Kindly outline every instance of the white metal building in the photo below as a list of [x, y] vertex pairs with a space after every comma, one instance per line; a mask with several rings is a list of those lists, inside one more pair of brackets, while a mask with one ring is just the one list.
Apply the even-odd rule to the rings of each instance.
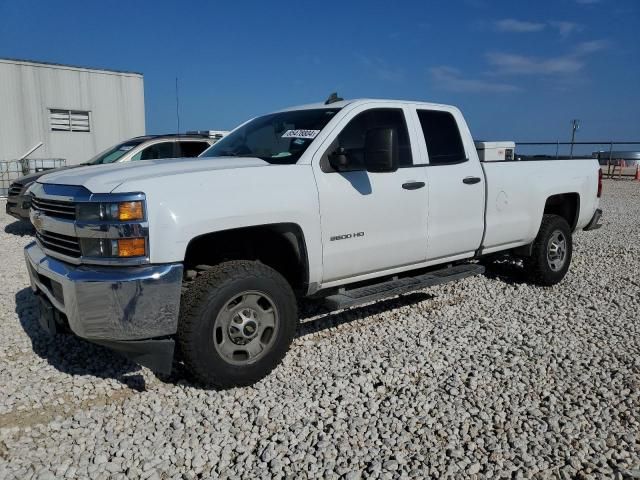
[[33, 153], [29, 158], [64, 158], [69, 166], [86, 161], [99, 152], [127, 138], [145, 134], [143, 75], [139, 73], [105, 70], [21, 60], [0, 59], [0, 161], [17, 159], [41, 141], [44, 145]]

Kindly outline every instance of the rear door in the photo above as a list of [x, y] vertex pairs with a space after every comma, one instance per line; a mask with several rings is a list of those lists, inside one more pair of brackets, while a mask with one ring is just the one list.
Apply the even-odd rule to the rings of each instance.
[[[314, 156], [313, 167], [318, 189], [322, 232], [323, 254], [323, 283], [364, 275], [423, 262], [426, 254], [427, 197], [424, 178], [425, 168], [413, 168], [415, 159], [420, 159], [419, 149], [415, 148], [416, 140], [415, 130], [407, 120], [408, 108], [388, 108], [388, 104], [373, 103], [355, 108], [339, 124]], [[364, 141], [368, 130], [377, 128], [393, 128], [398, 138], [400, 168], [393, 172], [367, 172], [364, 165]], [[348, 171], [335, 171], [329, 166], [328, 155], [343, 148], [349, 162]]]
[[419, 128], [422, 162], [426, 164], [429, 204], [427, 260], [431, 261], [448, 257], [465, 257], [472, 256], [481, 243], [484, 226], [485, 179], [469, 132], [459, 112], [455, 109], [434, 109], [417, 106], [413, 112]]

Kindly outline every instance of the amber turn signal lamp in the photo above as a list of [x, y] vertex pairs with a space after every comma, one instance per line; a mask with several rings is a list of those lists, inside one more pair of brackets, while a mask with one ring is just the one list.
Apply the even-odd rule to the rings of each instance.
[[117, 240], [117, 251], [116, 256], [121, 257], [137, 257], [146, 255], [146, 243], [144, 238], [130, 238], [126, 239], [121, 239]]
[[118, 204], [118, 218], [120, 221], [143, 220], [144, 216], [143, 211], [143, 206], [141, 201], [132, 201], [128, 202], [122, 202]]

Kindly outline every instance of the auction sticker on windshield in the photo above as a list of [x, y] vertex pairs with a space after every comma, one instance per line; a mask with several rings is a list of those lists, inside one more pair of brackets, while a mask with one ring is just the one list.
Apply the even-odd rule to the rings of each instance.
[[282, 138], [295, 138], [314, 139], [318, 134], [321, 130], [314, 130], [298, 129], [296, 130], [287, 130], [282, 136]]

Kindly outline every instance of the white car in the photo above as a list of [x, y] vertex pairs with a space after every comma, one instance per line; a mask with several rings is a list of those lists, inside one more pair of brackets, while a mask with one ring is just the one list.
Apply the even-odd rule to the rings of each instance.
[[195, 159], [149, 161], [64, 171], [43, 176], [30, 190], [32, 201], [31, 219], [37, 230], [37, 240], [24, 249], [33, 289], [41, 298], [41, 324], [51, 332], [68, 329], [81, 338], [108, 346], [158, 371], [170, 370], [177, 342], [181, 360], [197, 381], [221, 387], [251, 384], [268, 374], [284, 357], [298, 324], [297, 300], [304, 297], [322, 298], [330, 309], [340, 309], [483, 272], [477, 260], [500, 253], [522, 258], [532, 283], [548, 286], [560, 282], [569, 268], [572, 255], [572, 231], [598, 228], [601, 183], [598, 162], [592, 159], [517, 161], [513, 151], [501, 150], [504, 160], [482, 162], [460, 110], [451, 106], [420, 102], [364, 99], [307, 105], [261, 116], [246, 122]]
[[[79, 165], [65, 166], [60, 169], [76, 168], [80, 166], [93, 166], [150, 159], [177, 158], [187, 158], [196, 157], [223, 136], [225, 132], [219, 131], [212, 131], [214, 135], [209, 135], [209, 130], [202, 133], [196, 131], [190, 134], [150, 135], [135, 137], [115, 145], [100, 153], [85, 163]], [[27, 189], [42, 176], [54, 170], [43, 170], [19, 178], [10, 185], [5, 212], [19, 220], [29, 220], [30, 200], [26, 193]]]

